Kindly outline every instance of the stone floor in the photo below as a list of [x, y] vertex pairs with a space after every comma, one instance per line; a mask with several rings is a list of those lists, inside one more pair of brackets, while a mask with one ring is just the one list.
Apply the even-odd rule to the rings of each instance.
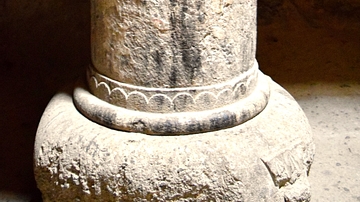
[[296, 99], [305, 112], [313, 129], [314, 139], [316, 146], [316, 153], [315, 160], [310, 172], [310, 181], [312, 188], [312, 201], [318, 202], [329, 201], [347, 201], [360, 201], [360, 84], [340, 83], [336, 84], [312, 83], [310, 84], [286, 85], [285, 87]]

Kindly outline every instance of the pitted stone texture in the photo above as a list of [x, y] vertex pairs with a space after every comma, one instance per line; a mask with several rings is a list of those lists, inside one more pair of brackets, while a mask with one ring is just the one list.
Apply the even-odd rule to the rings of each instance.
[[210, 1], [194, 0], [165, 1], [160, 0], [92, 0], [92, 62], [98, 72], [110, 78], [123, 83], [150, 88], [179, 88], [211, 85], [225, 82], [238, 76], [252, 67], [255, 61], [256, 33], [256, 0], [214, 0]]
[[48, 106], [40, 123], [35, 142], [35, 173], [38, 186], [42, 192], [44, 201], [285, 201], [310, 201], [309, 185], [307, 175], [314, 156], [314, 148], [310, 127], [302, 110], [288, 93], [276, 84], [272, 83], [271, 97], [267, 107], [257, 116], [245, 123], [235, 127], [218, 131], [192, 135], [176, 136], [155, 136], [111, 130], [90, 121], [77, 112], [69, 95], [61, 93], [55, 96]]

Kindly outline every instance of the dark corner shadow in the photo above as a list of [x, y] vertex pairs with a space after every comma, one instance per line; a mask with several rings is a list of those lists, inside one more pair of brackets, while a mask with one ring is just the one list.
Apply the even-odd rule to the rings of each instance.
[[65, 86], [74, 82], [81, 74], [85, 74], [85, 68], [90, 60], [90, 1], [86, 0], [75, 1], [69, 0], [38, 0], [34, 1], [21, 1], [1, 4], [0, 25], [0, 67], [2, 71], [0, 78], [2, 86], [0, 90], [1, 96], [0, 103], [2, 115], [0, 117], [0, 194], [9, 193], [15, 197], [25, 196], [34, 201], [41, 201], [41, 192], [37, 189], [33, 171], [33, 152], [36, 130], [42, 114], [46, 106], [54, 94], [60, 91]]
[[283, 83], [303, 83], [320, 82], [335, 83], [333, 82], [344, 83], [350, 82], [360, 83], [360, 23], [360, 7], [348, 7], [352, 12], [348, 12], [342, 13], [341, 9], [337, 9], [327, 2], [321, 2], [324, 12], [320, 13], [313, 7], [311, 2], [295, 1], [288, 2], [283, 0], [277, 0], [273, 1], [265, 0], [258, 0], [258, 26], [257, 49], [257, 57], [260, 68], [264, 73], [272, 77], [276, 82]]

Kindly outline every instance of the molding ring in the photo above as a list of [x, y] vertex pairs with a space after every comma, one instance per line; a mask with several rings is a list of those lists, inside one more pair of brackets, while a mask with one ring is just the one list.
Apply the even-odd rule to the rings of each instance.
[[204, 86], [194, 86], [179, 88], [152, 88], [123, 83], [110, 78], [100, 73], [91, 64], [87, 72], [87, 79], [90, 92], [99, 98], [114, 105], [132, 110], [159, 113], [184, 112], [209, 110], [231, 104], [241, 99], [245, 98], [251, 94], [254, 86], [255, 86], [258, 78], [258, 64], [256, 59], [252, 67], [238, 76], [231, 79], [225, 82]]
[[87, 88], [84, 81], [79, 81], [74, 90], [74, 102], [76, 107], [80, 112], [93, 121], [111, 128], [126, 131], [143, 133], [153, 135], [181, 135], [199, 133], [214, 131], [235, 126], [243, 123], [260, 113], [266, 107], [270, 95], [269, 82], [269, 78], [259, 71], [257, 85], [250, 95], [231, 104], [222, 107], [209, 110], [190, 112], [166, 113], [155, 113], [131, 110], [113, 105], [102, 100], [91, 94]]

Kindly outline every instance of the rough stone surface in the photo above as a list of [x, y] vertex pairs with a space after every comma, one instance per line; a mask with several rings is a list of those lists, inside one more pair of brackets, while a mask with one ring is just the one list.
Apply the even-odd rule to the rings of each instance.
[[38, 129], [35, 145], [35, 174], [39, 189], [42, 191], [44, 201], [285, 201], [310, 201], [309, 185], [307, 177], [314, 155], [314, 148], [310, 127], [304, 114], [292, 97], [283, 89], [271, 81], [270, 99], [266, 108], [257, 116], [241, 125], [223, 130], [193, 135], [167, 136], [151, 136], [143, 134], [112, 130], [90, 121], [77, 111], [69, 94], [62, 92], [53, 98], [44, 113]]
[[[115, 0], [105, 1], [93, 0], [91, 13], [92, 31], [92, 64], [88, 71], [87, 77], [90, 92], [100, 99], [117, 106], [131, 110], [164, 113], [199, 111], [217, 108], [234, 103], [249, 96], [254, 90], [258, 84], [258, 65], [255, 59], [256, 33], [256, 1], [252, 0], [200, 1], [196, 0], [182, 1], [167, 1], [157, 0], [143, 1]], [[259, 99], [260, 106], [266, 105], [267, 99]], [[87, 111], [86, 115], [96, 113]], [[266, 98], [269, 92], [263, 92]], [[253, 115], [262, 110], [257, 110]]]
[[[75, 87], [74, 100], [68, 94], [58, 94], [49, 105], [39, 126], [35, 144], [35, 173], [38, 185], [43, 194], [44, 201], [280, 201], [307, 201], [311, 199], [307, 177], [314, 154], [311, 130], [301, 109], [286, 91], [259, 72], [255, 56], [256, 26], [256, 0], [212, 1], [141, 1], [119, 0], [104, 1], [92, 0], [91, 4], [92, 10], [92, 63], [87, 75], [90, 92], [84, 87]], [[87, 119], [80, 112], [92, 120], [110, 127], [106, 128]], [[116, 131], [109, 128], [121, 129]]]
[[170, 1], [158, 0], [110, 0], [106, 1], [98, 0], [92, 0], [92, 61], [95, 68], [100, 74], [122, 83], [151, 88], [177, 88], [212, 85], [225, 82], [235, 78], [253, 67], [255, 61], [256, 39], [256, 0], [215, 0], [211, 1], [193, 0]]
[[175, 1], [149, 0], [151, 1], [113, 0], [105, 1], [91, 0], [91, 29], [92, 63], [87, 71], [88, 93], [75, 90], [74, 98], [76, 106], [83, 114], [92, 120], [109, 127], [122, 130], [150, 134], [185, 134], [211, 131], [238, 125], [260, 113], [267, 104], [269, 93], [268, 83], [260, 72], [255, 58], [256, 34], [256, 0], [199, 1], [195, 0]]
[[[316, 9], [312, 6], [308, 6], [305, 14], [312, 13], [317, 20], [317, 27], [307, 27], [297, 10], [282, 6], [278, 9], [283, 14], [280, 18], [278, 13], [267, 16], [273, 18], [273, 24], [266, 27], [260, 23], [258, 34], [258, 57], [262, 71], [284, 86], [293, 96], [295, 92], [288, 89], [288, 85], [297, 84], [309, 87], [298, 88], [294, 87], [295, 91], [303, 90], [304, 94], [311, 94], [299, 102], [308, 105], [304, 109], [313, 127], [316, 136], [317, 150], [316, 160], [312, 167], [312, 201], [360, 201], [360, 177], [354, 178], [360, 168], [359, 153], [359, 111], [352, 110], [359, 104], [358, 94], [343, 97], [342, 92], [349, 89], [358, 89], [358, 85], [351, 85], [360, 81], [360, 30], [359, 6], [354, 6], [337, 20], [338, 29], [328, 29], [335, 26], [331, 19], [340, 16], [338, 6], [331, 9]], [[1, 130], [0, 153], [1, 164], [0, 169], [0, 201], [21, 201], [17, 199], [2, 198], [4, 192], [12, 192], [12, 196], [28, 195], [29, 200], [37, 194], [33, 173], [33, 143], [40, 118], [49, 100], [64, 84], [72, 82], [78, 75], [83, 75], [89, 62], [90, 42], [89, 38], [90, 22], [90, 1], [84, 0], [73, 1], [69, 0], [15, 0], [5, 1], [0, 4], [0, 65], [2, 70], [1, 79], [2, 86], [0, 103], [2, 111], [0, 126]], [[320, 99], [319, 92], [307, 91], [323, 83], [325, 91], [333, 93], [333, 87], [340, 89], [338, 94]], [[359, 0], [317, 0], [317, 2], [340, 4], [348, 4]], [[351, 136], [350, 145], [345, 145], [342, 141], [347, 136]], [[265, 1], [272, 2], [271, 0], [258, 0], [258, 9], [263, 6]], [[348, 99], [357, 99], [350, 108]], [[350, 20], [346, 15], [357, 16], [356, 20]], [[311, 5], [313, 1], [301, 1], [301, 3]], [[355, 31], [341, 29], [345, 25]], [[259, 14], [264, 14], [263, 10], [258, 10]], [[352, 153], [349, 152], [347, 146], [351, 147]], [[335, 166], [338, 161], [342, 166]], [[345, 186], [351, 191], [344, 191]], [[284, 23], [281, 27], [277, 23]], [[348, 114], [341, 113], [345, 110]]]

